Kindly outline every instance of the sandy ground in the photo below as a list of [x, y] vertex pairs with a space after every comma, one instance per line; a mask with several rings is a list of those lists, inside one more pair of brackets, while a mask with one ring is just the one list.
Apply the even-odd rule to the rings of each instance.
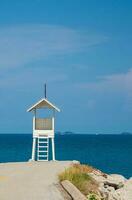
[[49, 162], [34, 162], [12, 163], [0, 164], [0, 200], [64, 200], [64, 198], [57, 186], [58, 181], [57, 177], [58, 173], [62, 171], [72, 163], [69, 161], [57, 161], [55, 162], [51, 161]]

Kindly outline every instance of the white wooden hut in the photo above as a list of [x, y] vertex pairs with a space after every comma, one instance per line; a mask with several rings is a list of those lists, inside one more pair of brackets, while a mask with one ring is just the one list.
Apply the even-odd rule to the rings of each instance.
[[[33, 139], [32, 152], [32, 156], [31, 160], [33, 160], [34, 161], [37, 157], [37, 161], [48, 161], [49, 159], [49, 139], [51, 139], [52, 149], [52, 160], [55, 160], [55, 145], [54, 141], [55, 131], [54, 127], [55, 119], [55, 111], [61, 112], [59, 111], [61, 110], [54, 105], [45, 97], [46, 98], [43, 98], [28, 109], [27, 112], [31, 112], [31, 110], [34, 114], [33, 119]], [[40, 118], [36, 115], [39, 114], [36, 112], [40, 109], [49, 109], [53, 111], [50, 117], [46, 118]]]

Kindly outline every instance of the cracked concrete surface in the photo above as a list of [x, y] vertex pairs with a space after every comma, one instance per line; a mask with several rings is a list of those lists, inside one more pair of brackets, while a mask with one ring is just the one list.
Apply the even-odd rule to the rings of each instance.
[[64, 200], [64, 197], [62, 193], [57, 187], [56, 185], [58, 181], [57, 175], [72, 163], [71, 161], [50, 161], [48, 162], [33, 162], [11, 163], [4, 163], [0, 164], [0, 200]]

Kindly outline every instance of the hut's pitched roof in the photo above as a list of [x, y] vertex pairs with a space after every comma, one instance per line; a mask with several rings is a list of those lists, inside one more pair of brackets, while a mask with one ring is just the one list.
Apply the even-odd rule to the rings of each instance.
[[43, 98], [41, 100], [36, 103], [27, 110], [27, 112], [33, 111], [35, 109], [45, 108], [54, 109], [59, 112], [60, 112], [60, 109], [58, 108], [49, 101], [47, 99]]

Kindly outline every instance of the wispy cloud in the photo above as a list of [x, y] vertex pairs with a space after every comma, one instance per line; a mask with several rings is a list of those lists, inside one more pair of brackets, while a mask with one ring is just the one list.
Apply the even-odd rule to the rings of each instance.
[[109, 88], [110, 90], [110, 88], [116, 90], [120, 90], [118, 89], [125, 90], [131, 90], [132, 88], [132, 70], [131, 68], [128, 72], [124, 73], [108, 75], [100, 77], [97, 77], [96, 81], [94, 82], [87, 82], [78, 84], [78, 88], [79, 87], [83, 89], [89, 89], [100, 90], [104, 90]]
[[97, 95], [100, 95], [102, 99], [103, 100], [109, 97], [111, 100], [116, 98], [117, 99], [124, 102], [124, 108], [130, 111], [131, 109], [132, 111], [132, 69], [131, 69], [125, 73], [121, 73], [117, 74], [107, 75], [102, 77], [98, 77], [96, 81], [94, 82], [80, 83], [75, 86], [80, 88], [80, 89], [88, 91], [93, 93]]
[[85, 51], [88, 47], [99, 44], [106, 41], [107, 37], [101, 35], [95, 34], [91, 34], [87, 31], [81, 31], [59, 26], [45, 25], [26, 25], [11, 27], [1, 27], [0, 30], [0, 68], [14, 67], [23, 65], [40, 59], [44, 59], [50, 56], [55, 55], [67, 54], [74, 53], [80, 51]]

